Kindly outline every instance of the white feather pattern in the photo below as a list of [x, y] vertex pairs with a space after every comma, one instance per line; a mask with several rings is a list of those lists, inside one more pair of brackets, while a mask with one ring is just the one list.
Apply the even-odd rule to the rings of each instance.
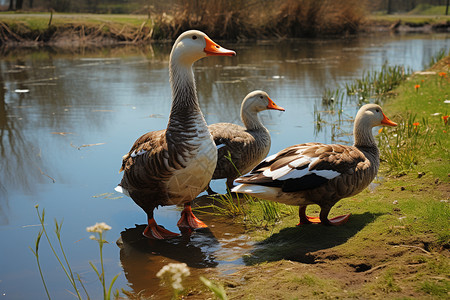
[[130, 196], [127, 190], [120, 186], [116, 186], [115, 188], [115, 192], [116, 191], [125, 195], [129, 197]]
[[263, 172], [263, 175], [272, 179], [275, 180], [289, 173], [292, 169], [289, 165], [287, 165], [283, 167], [275, 170], [268, 169]]
[[319, 158], [315, 157], [313, 158], [302, 156], [300, 158], [295, 160], [288, 164], [293, 168], [296, 168], [301, 165], [307, 162], [310, 164], [314, 162]]
[[131, 155], [131, 157], [135, 157], [143, 154], [147, 152], [146, 150], [141, 149], [141, 150], [137, 152], [135, 150]]
[[266, 162], [270, 162], [271, 161], [277, 157], [277, 154], [274, 154], [267, 157], [267, 158], [262, 161]]
[[[313, 157], [301, 156], [300, 158], [293, 161], [287, 165], [281, 168], [274, 170], [267, 169], [263, 173], [263, 175], [272, 179], [273, 180], [279, 180], [281, 181], [291, 179], [298, 179], [308, 175], [314, 174], [330, 180], [342, 174], [338, 172], [331, 170], [309, 170], [309, 166], [316, 161], [319, 157]], [[308, 166], [300, 170], [295, 169], [303, 164], [308, 163]]]

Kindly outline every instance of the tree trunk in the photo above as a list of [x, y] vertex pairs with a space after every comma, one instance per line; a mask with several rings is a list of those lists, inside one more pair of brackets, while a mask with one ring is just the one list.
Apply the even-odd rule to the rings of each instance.
[[387, 14], [392, 14], [392, 0], [388, 0], [387, 7]]
[[23, 0], [16, 0], [16, 10], [21, 10], [23, 6]]

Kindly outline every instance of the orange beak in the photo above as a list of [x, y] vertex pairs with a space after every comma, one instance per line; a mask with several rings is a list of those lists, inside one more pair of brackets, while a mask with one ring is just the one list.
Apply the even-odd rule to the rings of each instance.
[[383, 113], [384, 118], [383, 119], [381, 122], [383, 125], [392, 126], [397, 126], [397, 123], [396, 123], [392, 121]]
[[209, 38], [205, 36], [206, 46], [203, 51], [208, 55], [206, 56], [234, 56], [236, 55], [235, 51], [226, 49], [217, 44]]
[[280, 111], [285, 111], [285, 109], [280, 106], [279, 106], [273, 102], [270, 98], [268, 98], [269, 102], [268, 107], [267, 105], [267, 109], [279, 110]]

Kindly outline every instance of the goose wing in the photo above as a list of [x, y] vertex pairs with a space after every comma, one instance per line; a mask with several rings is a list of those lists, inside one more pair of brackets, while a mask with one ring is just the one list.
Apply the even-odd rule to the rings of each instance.
[[261, 185], [282, 188], [282, 192], [293, 192], [314, 189], [339, 176], [346, 175], [352, 175], [360, 168], [365, 168], [370, 164], [362, 152], [353, 146], [338, 145], [334, 144], [308, 143], [289, 147], [283, 150], [278, 153], [268, 157], [253, 169], [249, 174], [236, 179], [236, 182], [241, 183]]
[[249, 146], [254, 142], [254, 138], [248, 133], [244, 127], [235, 124], [227, 123], [219, 123], [217, 124], [213, 124], [208, 127], [216, 145], [218, 152], [218, 159], [226, 158], [223, 157], [228, 155], [229, 151], [233, 159], [240, 160], [244, 148]]
[[123, 156], [121, 171], [125, 170], [126, 173], [134, 173], [136, 177], [145, 177], [160, 180], [167, 178], [172, 172], [173, 168], [170, 167], [168, 163], [169, 157], [168, 144], [166, 140], [166, 130], [148, 132], [137, 139], [127, 154]]

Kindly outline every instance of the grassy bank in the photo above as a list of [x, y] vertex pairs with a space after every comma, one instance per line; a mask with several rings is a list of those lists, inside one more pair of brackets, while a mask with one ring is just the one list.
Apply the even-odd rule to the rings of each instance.
[[449, 29], [450, 16], [378, 15], [368, 16], [359, 1], [348, 1], [315, 2], [307, 0], [299, 1], [288, 0], [270, 4], [261, 12], [261, 7], [247, 4], [241, 1], [215, 1], [212, 8], [200, 1], [198, 6], [187, 6], [168, 15], [164, 14], [156, 15], [74, 14], [48, 13], [0, 13], [0, 44], [15, 45], [19, 44], [88, 45], [127, 43], [144, 43], [153, 40], [173, 40], [183, 31], [193, 28], [201, 29], [217, 39], [289, 38], [352, 34], [361, 32], [387, 30], [398, 30], [398, 25], [404, 30], [440, 31]]
[[[372, 187], [351, 198], [341, 200], [332, 210], [333, 216], [352, 212], [349, 223], [339, 227], [311, 226], [296, 227], [299, 218], [296, 213], [284, 217], [267, 230], [256, 229], [250, 232], [254, 238], [260, 241], [258, 247], [243, 260], [250, 266], [222, 281], [230, 298], [243, 299], [259, 299], [263, 290], [266, 298], [289, 299], [294, 295], [310, 299], [337, 298], [358, 298], [439, 299], [447, 297], [450, 290], [450, 276], [449, 259], [450, 237], [448, 230], [450, 185], [448, 169], [450, 143], [447, 119], [450, 88], [449, 70], [450, 56], [436, 63], [427, 73], [415, 73], [390, 92], [391, 96], [383, 105], [385, 113], [399, 123], [398, 127], [382, 132], [378, 137], [382, 153], [381, 171], [377, 180]], [[399, 168], [388, 157], [393, 151], [402, 152], [396, 160], [405, 163]], [[309, 206], [308, 214], [318, 214], [318, 207]], [[415, 158], [408, 164], [411, 148]]]
[[203, 30], [216, 39], [290, 38], [353, 34], [359, 32], [387, 30], [399, 23], [415, 27], [427, 25], [428, 30], [447, 30], [450, 20], [450, 16], [416, 16], [412, 15], [370, 16], [365, 9], [365, 2], [356, 0], [315, 1], [305, 0], [249, 1], [186, 1], [166, 12], [148, 11], [147, 15], [51, 13], [6, 12], [0, 13], [0, 44], [50, 44], [65, 45], [82, 44], [141, 43], [153, 40], [173, 40], [183, 31], [194, 28]]

